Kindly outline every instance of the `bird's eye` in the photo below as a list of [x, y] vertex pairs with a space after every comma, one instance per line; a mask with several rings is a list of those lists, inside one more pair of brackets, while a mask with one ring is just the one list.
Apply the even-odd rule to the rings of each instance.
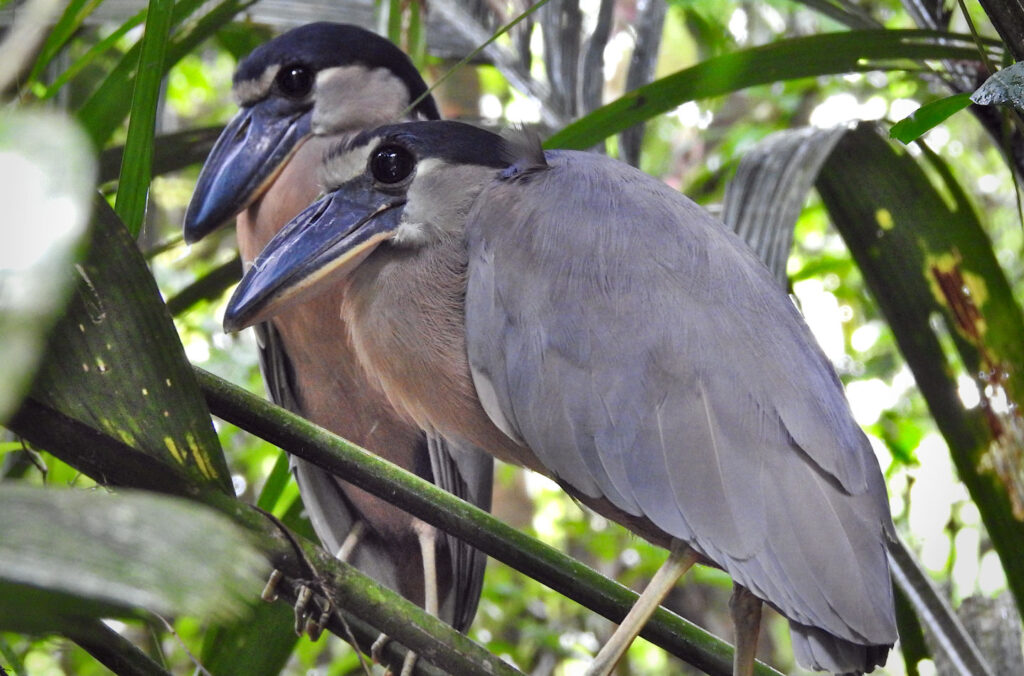
[[312, 70], [304, 65], [295, 64], [282, 67], [276, 76], [275, 80], [279, 90], [286, 96], [297, 99], [306, 97], [313, 87], [314, 77]]
[[405, 148], [397, 145], [383, 145], [374, 152], [370, 162], [370, 169], [374, 179], [383, 184], [395, 184], [407, 178], [412, 172], [416, 164], [415, 159], [411, 152]]

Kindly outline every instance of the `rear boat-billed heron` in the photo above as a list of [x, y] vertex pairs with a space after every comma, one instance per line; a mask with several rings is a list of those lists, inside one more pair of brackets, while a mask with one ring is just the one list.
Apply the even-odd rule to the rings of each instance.
[[[187, 242], [195, 241], [237, 214], [237, 240], [244, 260], [251, 262], [283, 225], [315, 199], [320, 189], [317, 178], [324, 150], [360, 131], [403, 118], [439, 118], [437, 108], [429, 95], [410, 112], [409, 104], [427, 88], [405, 53], [384, 39], [353, 25], [318, 23], [294, 29], [261, 46], [241, 62], [234, 77], [234, 92], [241, 108], [220, 137], [203, 168], [183, 225]], [[353, 355], [346, 324], [337, 314], [345, 285], [334, 284], [318, 299], [294, 305], [257, 329], [262, 371], [272, 400], [487, 510], [490, 506], [493, 461], [484, 453], [424, 432], [409, 417], [395, 411], [381, 391], [368, 380]], [[306, 509], [324, 545], [380, 581], [465, 631], [475, 615], [487, 558], [463, 542], [443, 535], [434, 543], [435, 531], [398, 509], [297, 458], [291, 458]], [[436, 575], [423, 568], [436, 558]]]
[[[737, 626], [737, 673], [751, 673], [762, 599], [789, 618], [797, 661], [812, 669], [861, 673], [883, 663], [897, 636], [886, 548], [894, 534], [883, 479], [869, 442], [853, 420], [839, 380], [789, 298], [741, 240], [682, 194], [624, 164], [593, 153], [542, 151], [536, 140], [514, 142], [453, 121], [384, 126], [337, 147], [325, 157], [324, 182], [330, 192], [299, 215], [265, 248], [230, 300], [224, 325], [232, 331], [268, 318], [338, 282], [347, 285], [340, 310], [349, 327], [356, 357], [398, 410], [447, 439], [473, 443], [499, 457], [549, 475], [580, 501], [671, 551], [671, 556], [636, 606], [658, 601], [695, 560], [723, 567], [738, 585], [731, 605]], [[595, 660], [594, 673], [607, 672], [635, 634], [613, 639]], [[638, 631], [646, 616], [635, 608], [622, 624]]]

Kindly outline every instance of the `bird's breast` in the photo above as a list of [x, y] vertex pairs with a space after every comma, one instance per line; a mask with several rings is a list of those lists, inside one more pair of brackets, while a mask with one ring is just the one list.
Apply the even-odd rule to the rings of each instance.
[[426, 430], [436, 431], [447, 438], [470, 443], [486, 450], [500, 460], [542, 471], [542, 467], [530, 450], [514, 442], [493, 424], [482, 407], [471, 378], [466, 351], [464, 309], [466, 258], [464, 248], [453, 244], [410, 249], [386, 246], [371, 255], [351, 277], [342, 308], [342, 316], [349, 326], [356, 356], [371, 378], [375, 379], [394, 407]]

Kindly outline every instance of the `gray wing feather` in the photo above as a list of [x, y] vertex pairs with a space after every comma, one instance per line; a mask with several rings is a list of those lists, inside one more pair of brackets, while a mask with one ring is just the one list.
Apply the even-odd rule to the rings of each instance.
[[[493, 457], [474, 447], [463, 447], [435, 434], [428, 434], [427, 443], [433, 475], [437, 486], [489, 512], [491, 505], [493, 474]], [[452, 595], [453, 607], [450, 611], [450, 622], [458, 631], [465, 631], [473, 621], [479, 601], [487, 559], [485, 554], [462, 540], [446, 533], [442, 533], [447, 543], [451, 560], [453, 587], [454, 591]]]
[[487, 414], [505, 420], [558, 479], [588, 497], [602, 496], [627, 514], [642, 515], [670, 535], [689, 542], [796, 622], [822, 627], [843, 638], [889, 644], [895, 639], [883, 534], [892, 533], [882, 479], [868, 441], [852, 419], [840, 383], [788, 297], [777, 289], [771, 275], [739, 239], [681, 194], [630, 168], [593, 154], [548, 153], [549, 168], [524, 177], [494, 181], [479, 197], [468, 221], [469, 277], [466, 302], [468, 351], [475, 380], [488, 379], [495, 392]]
[[267, 322], [254, 325], [253, 330], [257, 341], [259, 366], [268, 395], [273, 402], [293, 412], [299, 412], [299, 404], [291, 379], [291, 368], [284, 350], [278, 333], [271, 323]]

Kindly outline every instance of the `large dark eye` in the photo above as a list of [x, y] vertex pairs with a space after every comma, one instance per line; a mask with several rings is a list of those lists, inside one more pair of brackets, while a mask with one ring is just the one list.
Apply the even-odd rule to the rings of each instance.
[[407, 178], [412, 172], [416, 164], [414, 156], [406, 148], [396, 145], [383, 145], [375, 150], [370, 161], [370, 169], [374, 179], [384, 184], [395, 184]]
[[314, 76], [312, 70], [305, 66], [296, 64], [282, 67], [276, 76], [275, 80], [279, 89], [285, 96], [298, 99], [307, 96], [311, 90], [314, 82]]

